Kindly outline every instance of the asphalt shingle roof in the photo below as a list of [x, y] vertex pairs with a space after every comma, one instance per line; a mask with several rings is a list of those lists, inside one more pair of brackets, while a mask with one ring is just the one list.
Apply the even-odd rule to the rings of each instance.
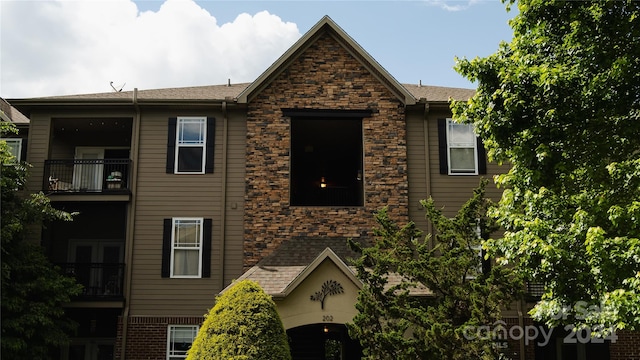
[[347, 238], [339, 237], [294, 237], [284, 242], [268, 256], [261, 260], [257, 265], [265, 267], [286, 266], [305, 266], [309, 264], [321, 253], [328, 247], [347, 264], [350, 264], [350, 259], [357, 258], [358, 254], [348, 248], [347, 242]]
[[29, 124], [29, 119], [15, 108], [8, 103], [5, 99], [0, 99], [0, 110], [4, 116], [2, 116], [3, 119], [7, 118], [7, 119], [15, 124]]
[[[240, 83], [238, 84], [210, 85], [206, 86], [183, 87], [159, 89], [139, 90], [137, 93], [138, 100], [219, 100], [219, 101], [233, 99], [237, 98], [240, 93], [250, 85], [250, 83]], [[471, 97], [475, 93], [474, 89], [455, 88], [447, 87], [410, 84], [402, 84], [416, 99], [424, 98], [428, 101], [439, 102], [446, 102], [451, 98], [457, 100], [465, 100]], [[67, 101], [72, 100], [124, 100], [133, 99], [133, 91], [124, 91], [120, 92], [112, 92], [88, 94], [68, 95], [34, 98], [30, 100], [44, 100], [48, 101], [57, 100]]]
[[[267, 294], [274, 296], [282, 296], [287, 288], [324, 252], [326, 248], [330, 248], [346, 265], [350, 265], [350, 259], [354, 259], [359, 255], [348, 247], [346, 238], [296, 237], [284, 242], [268, 256], [262, 260], [255, 266], [246, 271], [239, 280], [248, 279], [258, 282]], [[396, 274], [388, 274], [388, 287], [396, 285], [404, 281], [402, 277]], [[434, 294], [428, 289], [420, 286], [411, 289], [411, 293], [417, 296]], [[355, 275], [356, 271], [353, 266], [348, 266], [348, 271]]]
[[[357, 257], [357, 254], [349, 249], [347, 243], [347, 239], [340, 237], [295, 237], [283, 242], [277, 249], [243, 274], [240, 279], [250, 279], [259, 283], [266, 293], [272, 295], [279, 295], [283, 294], [285, 290], [317, 257], [321, 255], [326, 248], [330, 248], [345, 264], [349, 264], [349, 259]], [[355, 269], [350, 269], [355, 275]]]

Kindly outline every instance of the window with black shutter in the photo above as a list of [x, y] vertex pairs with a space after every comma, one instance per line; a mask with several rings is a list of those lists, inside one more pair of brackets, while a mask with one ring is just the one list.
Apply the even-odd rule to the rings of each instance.
[[440, 173], [447, 175], [471, 175], [486, 174], [486, 155], [483, 143], [479, 137], [475, 135], [473, 125], [457, 123], [450, 119], [438, 119], [439, 156], [440, 166]]
[[213, 173], [214, 146], [215, 130], [215, 119], [204, 117], [178, 117], [169, 119], [168, 126], [167, 161], [166, 172], [178, 174], [196, 174]]
[[210, 277], [211, 259], [212, 219], [194, 218], [188, 218], [172, 218], [164, 219], [163, 226], [162, 265], [161, 273], [162, 277], [181, 278], [193, 278]]

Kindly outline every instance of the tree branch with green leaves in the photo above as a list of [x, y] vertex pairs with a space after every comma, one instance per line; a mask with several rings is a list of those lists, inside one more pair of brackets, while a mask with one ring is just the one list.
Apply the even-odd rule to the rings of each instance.
[[[49, 359], [51, 347], [57, 347], [68, 343], [69, 337], [76, 329], [76, 324], [65, 316], [63, 304], [69, 302], [71, 298], [81, 292], [81, 285], [76, 284], [75, 279], [63, 275], [49, 262], [38, 243], [34, 243], [28, 231], [33, 229], [40, 230], [43, 222], [56, 220], [70, 221], [73, 214], [55, 209], [43, 193], [23, 194], [30, 165], [25, 162], [16, 163], [7, 146], [6, 141], [0, 141], [1, 241], [1, 267], [2, 357], [14, 359]], [[0, 120], [0, 132], [2, 136], [17, 132], [14, 125]]]
[[510, 269], [502, 266], [482, 267], [483, 259], [479, 254], [483, 239], [495, 230], [494, 223], [485, 216], [490, 201], [484, 197], [486, 180], [474, 191], [472, 197], [452, 219], [444, 216], [431, 198], [421, 202], [435, 231], [425, 237], [412, 221], [402, 227], [390, 218], [385, 207], [376, 213], [375, 242], [367, 248], [350, 240], [349, 245], [361, 255], [354, 262], [358, 277], [363, 283], [356, 306], [359, 312], [349, 326], [350, 335], [362, 342], [367, 359], [494, 359], [498, 353], [493, 344], [493, 340], [470, 337], [469, 329], [492, 325], [501, 318], [501, 311], [521, 295], [522, 282], [512, 274]]
[[[490, 214], [506, 231], [503, 238], [487, 242], [488, 250], [503, 263], [509, 263], [530, 281], [544, 284], [544, 295], [531, 313], [536, 320], [544, 321], [549, 325], [572, 324], [579, 328], [588, 327], [598, 336], [596, 329], [640, 329], [640, 94], [640, 1], [591, 1], [587, 2], [522, 0], [508, 2], [509, 7], [517, 3], [518, 13], [510, 23], [515, 33], [510, 43], [503, 42], [494, 54], [484, 58], [458, 59], [456, 70], [468, 79], [477, 83], [477, 92], [470, 100], [453, 102], [454, 119], [464, 122], [472, 122], [486, 145], [491, 160], [511, 164], [510, 170], [495, 179], [504, 192], [498, 206]], [[574, 305], [586, 302], [591, 310], [586, 315]]]

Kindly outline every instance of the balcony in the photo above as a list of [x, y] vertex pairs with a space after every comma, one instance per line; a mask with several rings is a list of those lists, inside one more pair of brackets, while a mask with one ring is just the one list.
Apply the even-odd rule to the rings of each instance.
[[131, 165], [131, 159], [74, 159], [70, 160], [45, 160], [43, 187], [45, 193], [54, 194], [130, 194], [130, 181], [129, 177]]
[[544, 284], [542, 283], [533, 282], [529, 282], [525, 285], [527, 286], [526, 292], [526, 296], [529, 301], [536, 301], [540, 300], [544, 292]]
[[86, 300], [122, 300], [123, 296], [124, 268], [124, 263], [58, 263], [57, 266], [59, 266], [64, 274], [75, 277], [76, 281], [84, 287], [82, 293], [76, 300], [88, 301]]

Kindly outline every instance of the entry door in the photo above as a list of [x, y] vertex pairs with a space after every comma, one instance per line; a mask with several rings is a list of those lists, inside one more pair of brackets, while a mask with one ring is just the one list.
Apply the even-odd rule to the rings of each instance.
[[[87, 162], [84, 162], [74, 165], [74, 177], [73, 181], [74, 189], [86, 191], [102, 191], [103, 175], [103, 170], [104, 148], [82, 147], [77, 147], [75, 157], [76, 160], [87, 160]], [[100, 161], [90, 162], [88, 160], [98, 160]]]
[[70, 261], [75, 263], [77, 281], [84, 286], [85, 295], [102, 296], [116, 295], [121, 294], [121, 288], [122, 270], [120, 266], [123, 258], [123, 247], [121, 242], [109, 241], [72, 241], [70, 255]]

